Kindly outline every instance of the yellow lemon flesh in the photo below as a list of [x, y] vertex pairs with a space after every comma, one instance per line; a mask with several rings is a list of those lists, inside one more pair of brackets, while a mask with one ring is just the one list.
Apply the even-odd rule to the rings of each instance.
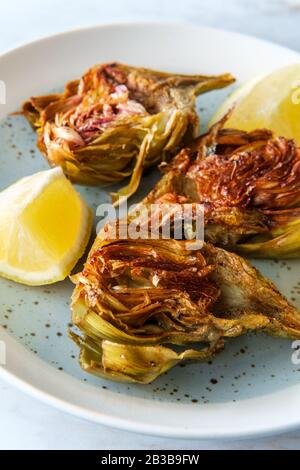
[[225, 125], [226, 128], [233, 128], [250, 131], [260, 128], [266, 128], [272, 130], [275, 135], [293, 139], [300, 145], [300, 64], [293, 64], [277, 70], [262, 78], [261, 77], [245, 84], [232, 94], [222, 105], [213, 118], [210, 124], [217, 122], [228, 110], [235, 106], [231, 115]]
[[41, 285], [50, 284], [65, 279], [84, 252], [90, 236], [92, 223], [92, 211], [64, 175], [61, 168], [54, 168], [22, 179], [0, 193], [0, 275], [21, 283], [31, 285]]

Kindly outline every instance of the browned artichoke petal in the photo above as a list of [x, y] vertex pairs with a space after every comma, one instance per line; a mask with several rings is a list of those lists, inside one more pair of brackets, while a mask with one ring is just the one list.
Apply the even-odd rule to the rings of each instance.
[[164, 170], [165, 174], [143, 202], [147, 205], [173, 199], [177, 203], [203, 204], [205, 219], [205, 237], [207, 241], [237, 252], [259, 258], [294, 258], [300, 256], [300, 238], [297, 233], [300, 222], [300, 150], [294, 141], [280, 137], [274, 137], [271, 131], [263, 129], [254, 131], [249, 133], [233, 129], [223, 129], [225, 118], [213, 126], [208, 133], [200, 137], [188, 148], [182, 150]]
[[[239, 256], [206, 243], [201, 250], [190, 250], [187, 242], [176, 240], [127, 239], [107, 240], [99, 234], [83, 271], [72, 278], [76, 284], [72, 304], [72, 322], [84, 334], [83, 339], [76, 339], [81, 349], [80, 362], [83, 369], [97, 375], [115, 380], [149, 383], [162, 373], [185, 359], [205, 360], [222, 348], [224, 338], [232, 338], [250, 331], [262, 331], [276, 336], [300, 339], [300, 312], [285, 299], [271, 282], [265, 278], [248, 262]], [[186, 349], [182, 354], [173, 350], [171, 345], [186, 346], [198, 343], [197, 349]]]
[[[271, 281], [263, 276], [246, 260], [238, 255], [210, 245], [206, 245], [207, 255], [208, 260], [212, 260], [216, 267], [211, 276], [214, 280], [221, 288], [221, 294], [213, 308], [214, 317], [217, 317], [216, 323], [219, 328], [222, 326], [218, 323], [220, 316], [224, 322], [225, 329], [230, 328], [230, 323], [226, 323], [227, 319], [234, 321], [232, 325], [233, 329], [241, 327], [243, 332], [254, 330], [260, 330], [275, 336], [297, 339], [300, 339], [300, 313], [297, 308], [290, 304]], [[228, 329], [224, 336], [231, 336]]]
[[237, 244], [235, 248], [237, 252], [255, 258], [291, 259], [300, 257], [300, 216], [299, 220], [288, 222], [279, 229], [272, 230], [267, 236], [259, 236], [253, 237], [247, 242]]
[[97, 343], [89, 339], [76, 337], [75, 333], [71, 333], [72, 338], [78, 343], [81, 349], [80, 354], [80, 364], [83, 370], [103, 378], [117, 381], [134, 382], [145, 384], [150, 383], [165, 372], [181, 362], [188, 361], [207, 361], [213, 358], [215, 354], [223, 349], [223, 343], [222, 341], [210, 348], [204, 348], [200, 350], [187, 349], [180, 353], [175, 352], [171, 348], [159, 345], [155, 346], [134, 346], [115, 343], [105, 340]]
[[69, 82], [63, 93], [31, 98], [23, 105], [23, 113], [38, 132], [38, 147], [52, 166], [60, 165], [68, 177], [75, 183], [90, 185], [118, 183], [129, 176], [131, 180], [127, 187], [113, 195], [115, 203], [133, 194], [137, 189], [144, 169], [155, 165], [174, 154], [182, 144], [198, 134], [198, 118], [195, 108], [195, 99], [198, 94], [228, 85], [235, 80], [230, 74], [214, 76], [170, 74], [113, 63], [93, 67], [78, 81]]

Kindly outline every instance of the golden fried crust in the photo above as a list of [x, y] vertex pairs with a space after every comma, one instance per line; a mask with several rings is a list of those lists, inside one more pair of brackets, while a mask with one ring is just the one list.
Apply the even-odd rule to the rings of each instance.
[[131, 183], [115, 196], [116, 201], [119, 197], [128, 197], [136, 191], [144, 169], [155, 165], [176, 153], [180, 147], [198, 135], [199, 129], [199, 122], [195, 107], [196, 96], [210, 90], [226, 86], [235, 81], [230, 74], [215, 76], [169, 74], [146, 69], [133, 67], [117, 63], [95, 65], [80, 78], [67, 84], [63, 93], [31, 98], [23, 104], [23, 113], [38, 132], [38, 147], [52, 166], [60, 165], [66, 174], [73, 182], [89, 185], [109, 184], [119, 182], [131, 175]]
[[[266, 279], [246, 261], [237, 255], [208, 244], [198, 251], [187, 249], [187, 242], [172, 240], [104, 240], [99, 236], [84, 270], [73, 278], [76, 285], [72, 301], [73, 322], [85, 336], [75, 339], [81, 347], [81, 364], [84, 369], [102, 376], [107, 376], [116, 380], [127, 380], [147, 383], [179, 362], [186, 360], [205, 360], [222, 350], [225, 338], [238, 336], [248, 331], [259, 330], [281, 337], [300, 338], [300, 314], [280, 293], [271, 282]], [[196, 344], [196, 349], [187, 349], [180, 355], [173, 349], [174, 345], [190, 346]], [[157, 361], [159, 351], [161, 360]], [[124, 358], [120, 360], [120, 351]]]
[[248, 254], [253, 257], [272, 258], [287, 258], [298, 257], [300, 252], [300, 238], [298, 234], [300, 226], [300, 150], [294, 141], [279, 137], [274, 137], [269, 130], [257, 130], [249, 133], [232, 129], [222, 129], [223, 121], [215, 125], [209, 132], [194, 142], [190, 148], [183, 149], [170, 164], [163, 167], [164, 175], [156, 186], [144, 200], [144, 204], [148, 204], [168, 202], [202, 204], [205, 211], [205, 232], [206, 240], [237, 252]]

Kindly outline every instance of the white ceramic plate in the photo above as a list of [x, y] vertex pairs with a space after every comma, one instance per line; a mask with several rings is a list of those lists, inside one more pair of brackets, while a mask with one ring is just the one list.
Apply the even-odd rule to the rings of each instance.
[[[300, 367], [291, 363], [291, 342], [273, 339], [262, 335], [241, 337], [228, 342], [226, 349], [213, 363], [176, 368], [151, 385], [144, 386], [117, 384], [85, 375], [78, 366], [76, 348], [65, 333], [70, 319], [69, 302], [72, 286], [69, 281], [44, 288], [30, 288], [0, 279], [0, 340], [5, 341], [7, 352], [7, 364], [0, 369], [0, 375], [36, 397], [63, 410], [97, 422], [129, 430], [172, 437], [195, 438], [221, 438], [249, 436], [284, 431], [300, 425]], [[186, 73], [220, 73], [230, 71], [242, 82], [286, 64], [300, 61], [296, 52], [253, 38], [219, 30], [172, 24], [123, 24], [86, 29], [53, 36], [6, 53], [0, 57], [0, 78], [7, 84], [7, 105], [0, 105], [0, 190], [18, 178], [48, 167], [35, 148], [35, 135], [22, 117], [6, 117], [9, 112], [17, 110], [24, 99], [31, 95], [44, 94], [62, 87], [67, 80], [80, 76], [88, 67], [96, 63], [115, 60], [135, 65]], [[265, 274], [272, 278], [287, 296], [300, 306], [299, 261], [286, 263], [260, 262], [259, 266]], [[209, 94], [199, 100], [199, 107], [205, 123], [232, 88]], [[82, 193], [94, 206], [108, 199], [107, 193], [101, 190], [81, 188]], [[157, 177], [155, 172], [144, 180], [142, 192], [146, 191]]]

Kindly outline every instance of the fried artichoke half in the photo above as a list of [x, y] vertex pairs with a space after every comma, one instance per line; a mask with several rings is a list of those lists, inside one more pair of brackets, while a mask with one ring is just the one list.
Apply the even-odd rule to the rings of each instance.
[[76, 284], [72, 300], [72, 322], [80, 329], [82, 336], [72, 333], [72, 338], [80, 345], [80, 364], [83, 369], [99, 376], [117, 380], [144, 383], [151, 382], [164, 372], [183, 361], [202, 361], [210, 359], [223, 348], [225, 338], [235, 337], [252, 330], [259, 330], [279, 337], [300, 338], [300, 314], [280, 293], [276, 288], [245, 260], [235, 254], [205, 243], [201, 250], [189, 250], [187, 241], [132, 239], [106, 240], [98, 236], [83, 271], [72, 278]]
[[205, 219], [205, 240], [239, 253], [259, 258], [294, 258], [300, 256], [300, 150], [294, 141], [279, 137], [274, 137], [270, 131], [262, 129], [248, 133], [232, 129], [222, 129], [225, 119], [213, 126], [208, 133], [196, 140], [190, 148], [183, 149], [164, 170], [165, 174], [154, 189], [144, 201], [145, 205], [161, 202], [175, 203], [200, 203], [204, 205]]
[[130, 184], [112, 196], [115, 200], [121, 197], [128, 197], [134, 193], [139, 185], [143, 169], [157, 164], [168, 156], [174, 154], [182, 144], [197, 136], [199, 123], [195, 108], [195, 100], [196, 96], [207, 91], [227, 86], [235, 80], [229, 73], [218, 76], [182, 75], [166, 73], [114, 63], [93, 66], [80, 80], [73, 81], [67, 84], [63, 93], [34, 97], [24, 103], [22, 111], [38, 133], [38, 147], [52, 166], [60, 165], [66, 174], [73, 182], [88, 185], [109, 184], [119, 182], [131, 176]]

